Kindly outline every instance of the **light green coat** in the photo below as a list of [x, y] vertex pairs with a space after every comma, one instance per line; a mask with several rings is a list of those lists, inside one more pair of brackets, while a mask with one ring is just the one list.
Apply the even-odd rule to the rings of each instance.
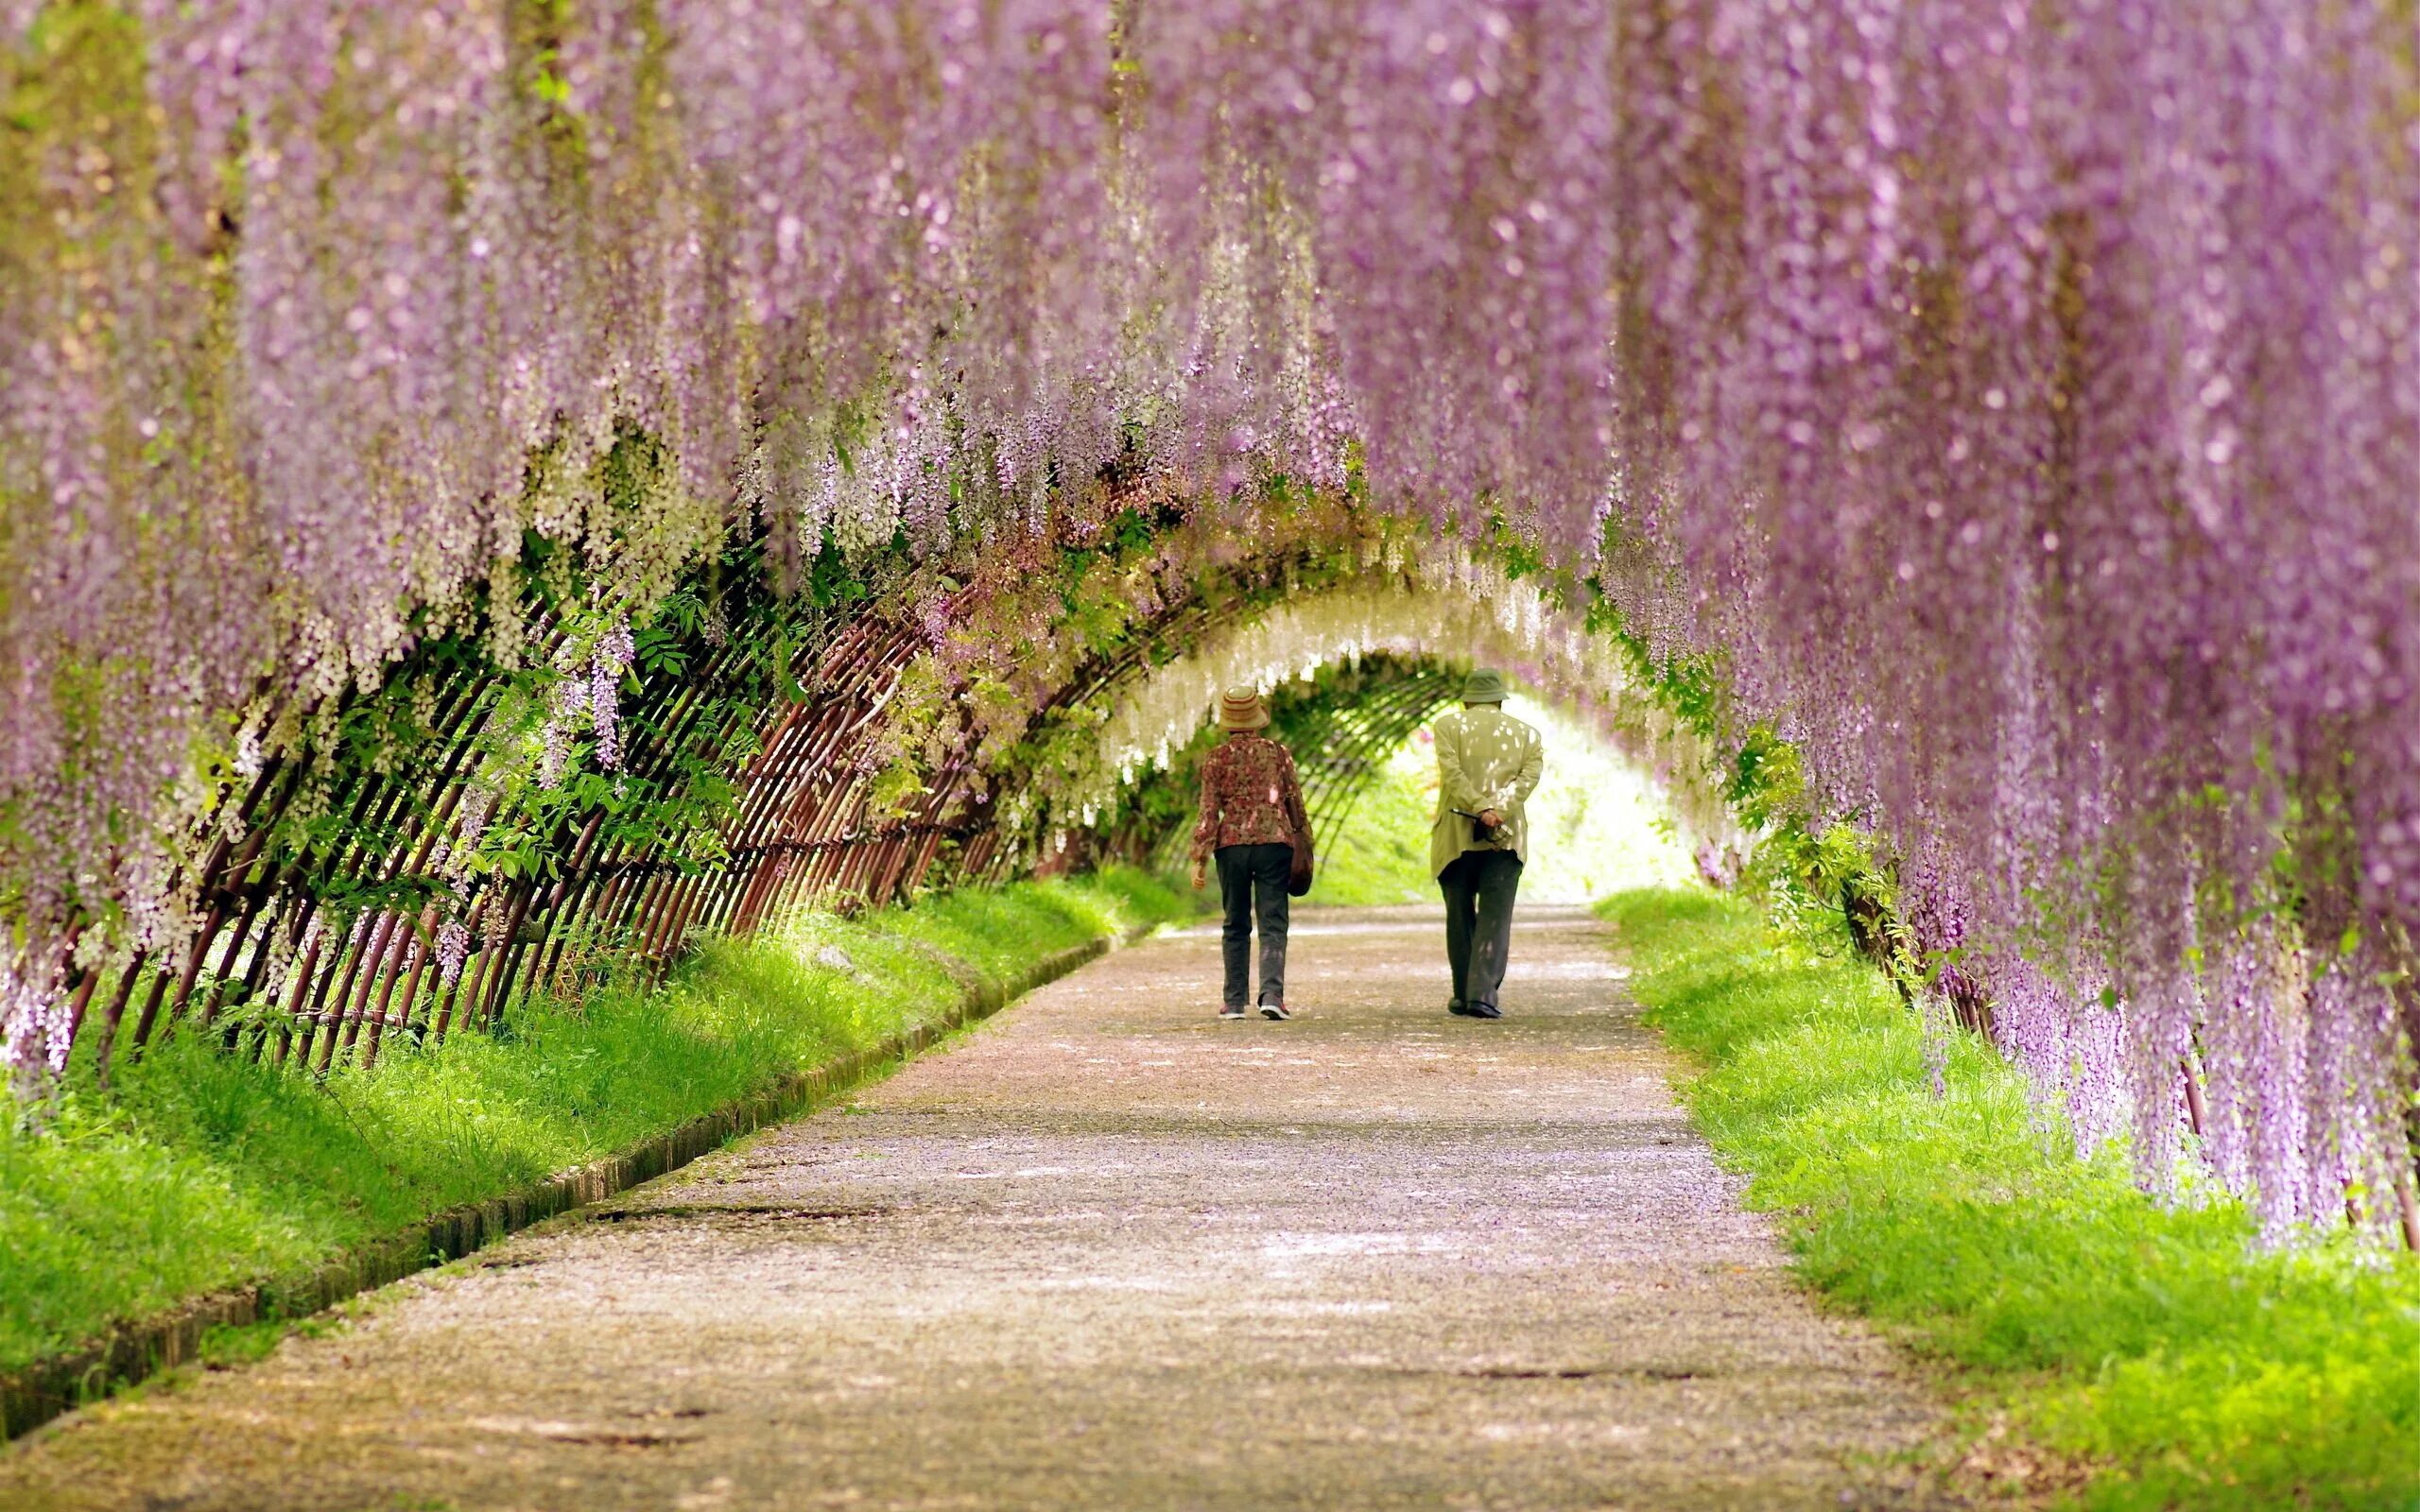
[[[1484, 704], [1445, 714], [1435, 723], [1433, 733], [1440, 776], [1438, 811], [1432, 826], [1432, 873], [1440, 873], [1465, 850], [1510, 850], [1526, 858], [1526, 799], [1535, 789], [1543, 773], [1543, 743], [1535, 728], [1502, 713], [1499, 706]], [[1483, 846], [1475, 841], [1473, 821], [1453, 812], [1458, 809], [1476, 814], [1494, 808], [1508, 821], [1494, 842]]]

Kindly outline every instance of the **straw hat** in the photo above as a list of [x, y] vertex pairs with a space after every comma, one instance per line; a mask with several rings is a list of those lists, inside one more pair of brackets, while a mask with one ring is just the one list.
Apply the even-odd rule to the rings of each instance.
[[1461, 690], [1461, 700], [1466, 704], [1503, 703], [1507, 696], [1506, 685], [1501, 674], [1492, 669], [1478, 669], [1469, 674]]
[[1257, 691], [1250, 686], [1238, 685], [1223, 691], [1219, 704], [1218, 724], [1224, 730], [1248, 730], [1265, 728], [1270, 724], [1270, 715]]

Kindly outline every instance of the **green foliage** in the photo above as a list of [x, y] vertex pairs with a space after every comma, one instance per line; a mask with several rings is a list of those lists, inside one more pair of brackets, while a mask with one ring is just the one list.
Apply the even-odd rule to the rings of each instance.
[[[1742, 831], [1756, 841], [1745, 880], [1785, 929], [1827, 928], [1834, 918], [1849, 921], [1857, 949], [1890, 969], [1911, 991], [1928, 970], [1895, 919], [1895, 887], [1887, 859], [1876, 855], [1872, 839], [1853, 824], [1810, 811], [1800, 752], [1767, 723], [1737, 730], [1730, 721], [1727, 669], [1716, 655], [1663, 652], [1635, 631], [1592, 576], [1584, 623], [1620, 651], [1634, 678], [1674, 720], [1723, 753], [1717, 764], [1718, 789]], [[1636, 547], [1609, 521], [1603, 548], [1610, 559]]]
[[[551, 450], [531, 460], [528, 488], [562, 497], [562, 508], [584, 522], [580, 548], [528, 529], [517, 558], [499, 564], [493, 580], [442, 615], [421, 610], [413, 645], [379, 683], [311, 711], [289, 710], [250, 734], [265, 750], [292, 756], [259, 814], [268, 832], [256, 874], [307, 878], [325, 914], [340, 926], [366, 910], [388, 907], [459, 914], [471, 894], [496, 880], [559, 877], [579, 835], [589, 832], [591, 851], [660, 855], [682, 867], [716, 860], [766, 709], [804, 697], [791, 667], [802, 647], [817, 643], [832, 610], [867, 593], [829, 546], [815, 560], [809, 592], [786, 596], [769, 590], [761, 548], [734, 540], [692, 569], [641, 572], [642, 595], [601, 599], [583, 561], [601, 551], [631, 562], [688, 562], [706, 542], [650, 539], [667, 518], [655, 503], [676, 482], [667, 453], [654, 438], [628, 430], [584, 469], [575, 471]], [[596, 648], [627, 623], [635, 657], [615, 693], [622, 746], [647, 758], [620, 772], [602, 768], [595, 711], [566, 713], [563, 696], [592, 679]], [[449, 831], [475, 803], [482, 816], [474, 839], [449, 844], [441, 865], [395, 867], [387, 859], [418, 855], [424, 835]], [[231, 749], [210, 770], [241, 793]]]
[[1724, 734], [1726, 678], [1722, 667], [1712, 655], [1659, 654], [1653, 645], [1631, 627], [1612, 600], [1603, 593], [1601, 581], [1592, 576], [1583, 581], [1588, 593], [1584, 623], [1589, 631], [1603, 636], [1621, 652], [1633, 675], [1685, 728], [1710, 741], [1720, 741]]
[[657, 992], [607, 986], [578, 1003], [537, 1003], [516, 1013], [508, 1036], [459, 1035], [433, 1051], [394, 1040], [372, 1072], [342, 1068], [323, 1081], [221, 1053], [216, 1036], [178, 1035], [117, 1070], [113, 1093], [73, 1080], [48, 1133], [0, 1132], [0, 1370], [89, 1339], [112, 1320], [155, 1311], [199, 1292], [315, 1264], [344, 1246], [388, 1233], [443, 1207], [493, 1197], [651, 1137], [793, 1073], [863, 1047], [954, 1004], [959, 989], [936, 950], [995, 980], [1052, 951], [1184, 912], [1175, 894], [1142, 874], [1117, 869], [1090, 878], [960, 890], [851, 920], [809, 914], [777, 934], [710, 943]]
[[[1364, 905], [1434, 902], [1439, 895], [1428, 866], [1434, 783], [1423, 782], [1425, 749], [1414, 743], [1379, 765], [1341, 829], [1319, 861], [1311, 892], [1302, 901], [1307, 904]], [[1433, 757], [1424, 766], [1433, 768]]]
[[1824, 939], [1779, 935], [1747, 903], [1702, 892], [1637, 891], [1601, 904], [1634, 963], [1633, 989], [1657, 1025], [1708, 1068], [1685, 1091], [1689, 1108], [1724, 1159], [1750, 1174], [1752, 1204], [1780, 1213], [1804, 1276], [1817, 1287], [1897, 1328], [1915, 1348], [1972, 1368], [1991, 1398], [2034, 1442], [2099, 1471], [2080, 1500], [2094, 1508], [2415, 1508], [2420, 1494], [2420, 1263], [2332, 1247], [2285, 1254], [2257, 1249], [2253, 1219], [2231, 1201], [2165, 1208], [2135, 1190], [2116, 1157], [2080, 1163], [2064, 1133], [2030, 1109], [2020, 1074], [1973, 1035], [1950, 1041], [1944, 1098], [1928, 1091], [1921, 1027], [1880, 974]]

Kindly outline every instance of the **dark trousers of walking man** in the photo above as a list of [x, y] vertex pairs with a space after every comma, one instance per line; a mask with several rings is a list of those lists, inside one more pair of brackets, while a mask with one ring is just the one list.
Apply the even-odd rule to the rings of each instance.
[[1222, 934], [1225, 1007], [1237, 1010], [1247, 1006], [1252, 935], [1256, 923], [1261, 941], [1259, 1004], [1279, 1006], [1285, 1003], [1284, 981], [1290, 907], [1288, 887], [1294, 851], [1290, 845], [1264, 843], [1221, 847], [1215, 853], [1224, 911]]
[[1446, 907], [1446, 933], [1454, 1005], [1468, 1016], [1495, 1017], [1500, 988], [1506, 971], [1514, 902], [1523, 865], [1520, 855], [1509, 850], [1468, 850], [1447, 865], [1438, 879]]
[[1464, 680], [1461, 709], [1438, 718], [1431, 732], [1439, 765], [1439, 804], [1431, 825], [1430, 864], [1446, 903], [1448, 954], [1454, 992], [1447, 1010], [1458, 1017], [1487, 1020], [1501, 1018], [1497, 998], [1508, 962], [1512, 907], [1529, 839], [1525, 804], [1539, 783], [1544, 765], [1543, 742], [1535, 728], [1503, 712], [1506, 686], [1499, 672], [1478, 668]]

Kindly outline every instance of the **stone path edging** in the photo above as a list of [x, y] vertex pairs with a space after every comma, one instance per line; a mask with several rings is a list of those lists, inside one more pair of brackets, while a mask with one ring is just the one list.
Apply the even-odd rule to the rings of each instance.
[[937, 949], [930, 952], [938, 966], [959, 981], [963, 995], [954, 1007], [862, 1051], [783, 1078], [765, 1090], [615, 1155], [559, 1174], [518, 1193], [446, 1210], [391, 1235], [358, 1246], [312, 1269], [206, 1295], [164, 1312], [120, 1325], [96, 1343], [0, 1375], [0, 1440], [12, 1439], [69, 1411], [197, 1358], [201, 1338], [213, 1328], [305, 1317], [356, 1296], [466, 1255], [536, 1223], [596, 1203], [682, 1167], [738, 1137], [797, 1115], [930, 1048], [958, 1029], [989, 1017], [1021, 996], [1151, 931], [1148, 925], [1089, 941], [1046, 955], [1011, 982], [997, 982]]

